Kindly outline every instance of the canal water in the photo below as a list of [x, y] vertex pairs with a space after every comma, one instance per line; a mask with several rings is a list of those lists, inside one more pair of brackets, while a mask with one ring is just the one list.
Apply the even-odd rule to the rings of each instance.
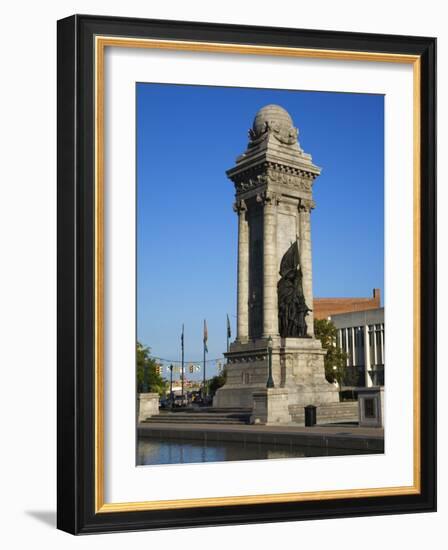
[[330, 449], [311, 447], [288, 446], [238, 442], [224, 442], [182, 439], [168, 440], [141, 437], [138, 441], [137, 454], [137, 465], [154, 465], [233, 461], [264, 459], [349, 455], [355, 455], [366, 454], [362, 451], [346, 449]]

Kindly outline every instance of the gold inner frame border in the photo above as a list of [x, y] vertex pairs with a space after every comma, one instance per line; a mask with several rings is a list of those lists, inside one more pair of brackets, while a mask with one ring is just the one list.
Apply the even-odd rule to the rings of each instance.
[[[420, 141], [421, 113], [421, 63], [420, 56], [384, 53], [268, 46], [259, 46], [248, 44], [235, 44], [132, 38], [112, 36], [96, 36], [94, 44], [95, 74], [95, 214], [95, 299], [95, 352], [94, 356], [95, 384], [95, 458], [94, 462], [95, 486], [95, 513], [104, 513], [252, 504], [308, 501], [421, 494], [421, 425], [420, 420], [421, 400], [420, 377], [421, 372], [420, 341], [421, 306], [420, 302], [421, 244], [420, 187], [421, 145]], [[104, 201], [104, 56], [106, 47], [140, 48], [215, 53], [225, 53], [308, 58], [319, 59], [413, 64], [413, 304], [414, 315], [413, 330], [413, 485], [392, 487], [253, 495], [115, 503], [105, 503], [104, 498]]]

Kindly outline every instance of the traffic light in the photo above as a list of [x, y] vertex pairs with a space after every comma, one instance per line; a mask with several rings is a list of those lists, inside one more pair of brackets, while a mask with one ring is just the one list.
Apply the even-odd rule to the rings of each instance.
[[192, 373], [194, 372], [194, 365], [189, 365], [189, 372]]

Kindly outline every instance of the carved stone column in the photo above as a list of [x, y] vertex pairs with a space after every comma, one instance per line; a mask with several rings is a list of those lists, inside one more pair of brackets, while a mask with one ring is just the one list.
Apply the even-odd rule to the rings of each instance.
[[367, 324], [363, 326], [364, 334], [364, 368], [365, 382], [365, 386], [368, 387], [372, 386], [372, 381], [369, 373], [371, 369], [370, 352], [370, 347], [369, 328]]
[[278, 306], [277, 293], [278, 271], [277, 252], [276, 248], [277, 238], [276, 224], [277, 220], [277, 196], [273, 193], [266, 192], [262, 195], [258, 195], [257, 200], [263, 204], [263, 337], [278, 336]]
[[[312, 261], [311, 238], [311, 225], [310, 214], [315, 205], [314, 201], [305, 199], [301, 199], [299, 205], [299, 233], [300, 255], [301, 265], [303, 277], [303, 290], [306, 304], [310, 309], [314, 310], [313, 301], [312, 276]], [[310, 311], [306, 318], [307, 328], [307, 332], [309, 336], [314, 336], [314, 312]]]
[[237, 303], [237, 339], [240, 343], [248, 341], [249, 329], [248, 300], [249, 298], [249, 235], [248, 224], [246, 216], [247, 208], [244, 200], [238, 200], [234, 206], [234, 210], [238, 215], [238, 260]]

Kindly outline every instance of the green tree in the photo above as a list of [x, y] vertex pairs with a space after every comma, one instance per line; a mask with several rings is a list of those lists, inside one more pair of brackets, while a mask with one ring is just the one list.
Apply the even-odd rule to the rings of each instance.
[[212, 397], [213, 397], [218, 389], [224, 385], [227, 379], [226, 368], [224, 368], [222, 372], [218, 375], [211, 378], [208, 382], [208, 394]]
[[158, 365], [155, 359], [150, 356], [150, 348], [137, 341], [136, 353], [137, 389], [138, 393], [145, 391], [145, 381], [146, 383], [148, 392], [154, 392], [162, 395], [166, 393], [168, 384], [158, 372]]
[[316, 338], [321, 339], [322, 347], [327, 351], [324, 361], [326, 379], [331, 383], [337, 382], [340, 388], [343, 383], [348, 384], [348, 378], [352, 377], [352, 372], [346, 367], [347, 355], [341, 348], [336, 345], [336, 340], [337, 330], [333, 322], [323, 319], [314, 319], [314, 330]]

